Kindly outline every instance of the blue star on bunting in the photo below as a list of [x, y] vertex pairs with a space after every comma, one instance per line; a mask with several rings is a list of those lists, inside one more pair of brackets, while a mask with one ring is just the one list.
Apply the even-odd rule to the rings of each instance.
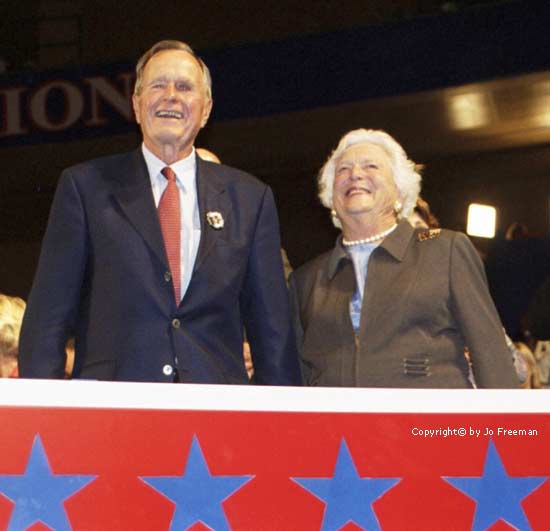
[[170, 531], [179, 531], [199, 522], [216, 531], [230, 531], [230, 527], [221, 504], [253, 477], [248, 475], [238, 476], [215, 476], [211, 474], [196, 436], [194, 435], [188, 457], [185, 472], [180, 476], [156, 477], [141, 477], [143, 481], [168, 498], [176, 504], [175, 512], [171, 521]]
[[83, 475], [58, 475], [52, 473], [40, 436], [36, 434], [24, 475], [0, 475], [0, 493], [6, 497], [15, 504], [7, 531], [23, 531], [34, 524], [40, 522], [56, 531], [72, 531], [63, 503], [65, 500], [73, 495], [93, 480], [97, 476]]
[[373, 502], [377, 500], [386, 492], [397, 484], [401, 478], [360, 478], [345, 441], [343, 438], [332, 478], [291, 478], [297, 483], [325, 502], [326, 506], [321, 531], [329, 531], [338, 530], [350, 521], [368, 531], [381, 530], [380, 525], [372, 506]]
[[544, 477], [511, 477], [507, 474], [497, 450], [492, 440], [490, 440], [484, 466], [483, 475], [479, 477], [443, 477], [443, 479], [477, 502], [472, 531], [478, 531], [485, 530], [500, 519], [522, 531], [532, 530], [520, 502], [541, 485], [548, 478]]

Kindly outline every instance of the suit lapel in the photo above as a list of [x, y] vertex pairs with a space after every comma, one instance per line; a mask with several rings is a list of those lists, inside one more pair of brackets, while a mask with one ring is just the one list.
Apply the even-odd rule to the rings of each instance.
[[113, 192], [115, 200], [130, 222], [139, 233], [161, 262], [168, 267], [162, 234], [153, 196], [147, 168], [141, 150], [137, 149], [129, 158], [128, 167], [121, 167], [117, 178], [119, 185]]
[[[198, 269], [208, 255], [216, 241], [223, 235], [227, 235], [229, 230], [228, 225], [231, 221], [231, 213], [230, 206], [224, 183], [220, 176], [223, 172], [222, 167], [212, 163], [208, 163], [197, 157], [197, 190], [201, 232], [201, 236], [197, 258], [195, 261], [194, 271]], [[220, 213], [223, 219], [224, 227], [219, 229], [214, 228], [207, 222], [207, 213], [216, 212]]]

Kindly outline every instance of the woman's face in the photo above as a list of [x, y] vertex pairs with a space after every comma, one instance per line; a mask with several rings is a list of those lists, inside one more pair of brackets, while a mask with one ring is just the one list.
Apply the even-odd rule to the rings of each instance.
[[342, 222], [351, 217], [368, 213], [375, 216], [393, 216], [394, 202], [400, 197], [394, 181], [389, 159], [384, 150], [375, 144], [367, 143], [353, 145], [345, 150], [340, 158], [336, 161], [335, 176], [333, 187], [333, 206]]

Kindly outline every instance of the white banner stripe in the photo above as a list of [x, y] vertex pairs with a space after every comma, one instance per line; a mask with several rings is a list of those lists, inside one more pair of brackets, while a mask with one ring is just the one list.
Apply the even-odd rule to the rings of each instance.
[[245, 386], [115, 382], [2, 379], [0, 383], [0, 406], [125, 409], [172, 410], [308, 412], [410, 413], [550, 413], [550, 390], [443, 390], [407, 389], [310, 388], [259, 386]]

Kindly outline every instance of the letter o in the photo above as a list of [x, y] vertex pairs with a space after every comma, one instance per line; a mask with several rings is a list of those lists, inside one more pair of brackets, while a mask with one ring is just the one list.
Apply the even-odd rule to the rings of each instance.
[[[84, 105], [83, 97], [79, 89], [69, 82], [61, 81], [53, 81], [46, 84], [42, 87], [32, 96], [30, 109], [33, 120], [40, 128], [49, 131], [59, 131], [68, 128], [74, 124], [82, 114]], [[61, 90], [64, 97], [65, 115], [62, 120], [53, 123], [47, 113], [47, 100], [50, 92], [56, 89]]]

